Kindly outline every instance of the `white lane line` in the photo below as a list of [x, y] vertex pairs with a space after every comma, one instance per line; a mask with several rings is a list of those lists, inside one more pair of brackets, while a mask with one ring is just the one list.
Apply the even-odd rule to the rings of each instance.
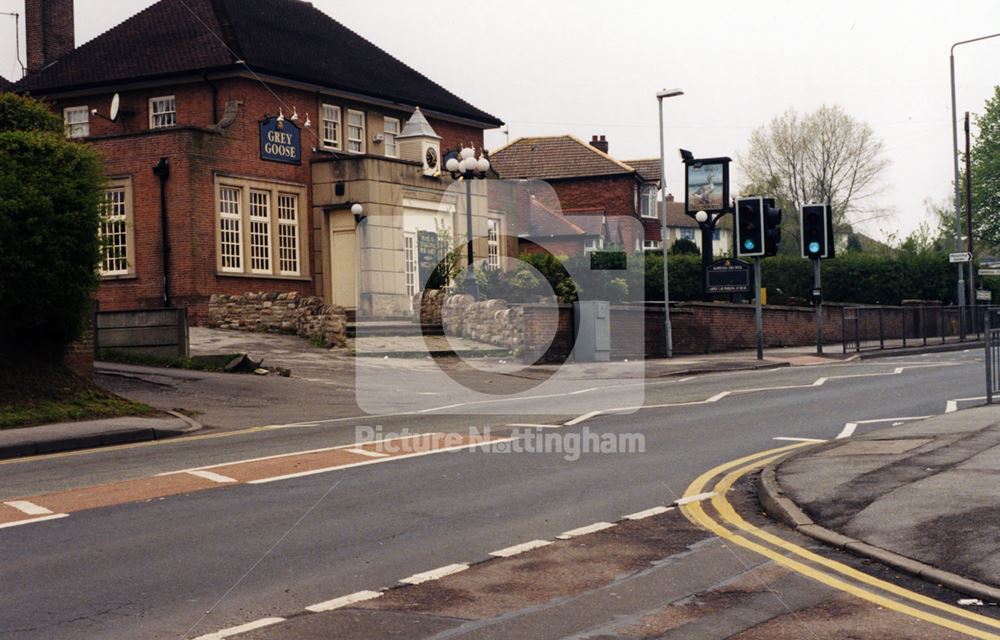
[[381, 592], [365, 590], [327, 601], [308, 606], [304, 609], [314, 613], [329, 611], [348, 606], [352, 604], [377, 598], [381, 596]]
[[697, 376], [690, 376], [679, 379], [675, 382], [679, 383], [682, 383], [693, 379]]
[[796, 437], [775, 437], [772, 439], [780, 441], [803, 442], [822, 443], [827, 442], [827, 440], [821, 439], [812, 438]]
[[222, 484], [231, 483], [237, 483], [238, 481], [233, 478], [220, 474], [204, 470], [187, 471], [188, 474], [202, 478], [213, 482]]
[[582, 415], [565, 422], [563, 426], [574, 426], [585, 421], [602, 414], [605, 412], [599, 410], [595, 410]]
[[505, 426], [519, 428], [560, 428], [564, 425], [541, 424], [535, 423], [510, 423]]
[[673, 504], [676, 506], [682, 506], [687, 504], [711, 499], [716, 496], [716, 492], [705, 492], [697, 495], [686, 497], [676, 500]]
[[18, 521], [0, 524], [0, 529], [35, 523], [68, 517], [69, 514], [61, 513], [59, 514], [55, 514], [34, 518]]
[[373, 459], [362, 462], [305, 471], [249, 481], [246, 484], [262, 484], [313, 475], [354, 468], [368, 465], [414, 458], [440, 453], [488, 446], [513, 440], [513, 436], [507, 438], [495, 439], [488, 442], [476, 443], [438, 449], [411, 454], [407, 454], [383, 458]]
[[657, 506], [652, 508], [626, 515], [621, 518], [625, 520], [640, 520], [674, 510], [675, 507]]
[[462, 563], [456, 563], [437, 568], [429, 571], [412, 575], [399, 581], [405, 584], [415, 585], [430, 581], [435, 580], [467, 570], [470, 565]]
[[846, 423], [840, 433], [836, 437], [836, 439], [844, 439], [849, 437], [853, 435], [859, 423], [851, 423]]
[[552, 544], [552, 541], [536, 539], [531, 541], [490, 552], [489, 555], [497, 557], [511, 557], [525, 552]]
[[285, 618], [277, 617], [269, 617], [260, 619], [252, 622], [218, 631], [200, 636], [194, 640], [220, 640], [251, 631], [273, 625], [285, 621]]
[[732, 393], [728, 391], [724, 391], [717, 394], [704, 401], [708, 403], [713, 403], [718, 401], [730, 395]]
[[5, 502], [6, 505], [20, 511], [25, 514], [35, 516], [46, 515], [50, 515], [54, 512], [48, 509], [28, 501], [20, 500]]
[[588, 534], [607, 529], [615, 526], [615, 524], [607, 522], [599, 522], [593, 524], [564, 532], [556, 536], [557, 539], [566, 540], [579, 536]]
[[381, 452], [373, 451], [357, 448], [351, 449], [345, 449], [345, 452], [374, 458], [379, 458], [388, 457], [389, 454]]

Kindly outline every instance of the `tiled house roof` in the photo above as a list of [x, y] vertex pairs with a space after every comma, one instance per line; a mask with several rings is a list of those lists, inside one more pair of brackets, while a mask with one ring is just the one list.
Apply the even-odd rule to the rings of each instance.
[[522, 179], [531, 178], [544, 180], [551, 179], [588, 177], [635, 173], [635, 169], [615, 159], [574, 136], [562, 135], [558, 136], [527, 137], [520, 138], [490, 154], [490, 163], [502, 179]]
[[527, 215], [519, 216], [519, 235], [526, 237], [557, 237], [588, 236], [587, 232], [562, 215], [551, 210], [532, 195], [527, 208]]
[[456, 96], [312, 6], [300, 0], [162, 0], [14, 85], [18, 90], [39, 93], [95, 86], [112, 86], [129, 81], [193, 74], [208, 71], [243, 70], [243, 62], [256, 72], [445, 113], [498, 127], [502, 121]]
[[659, 182], [661, 175], [661, 166], [659, 157], [651, 159], [627, 160], [622, 161], [629, 166], [634, 168], [643, 180], [651, 182]]

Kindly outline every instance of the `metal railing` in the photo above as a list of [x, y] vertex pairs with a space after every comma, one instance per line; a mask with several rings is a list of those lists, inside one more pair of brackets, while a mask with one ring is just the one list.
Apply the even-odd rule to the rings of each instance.
[[[988, 313], [997, 307], [977, 306], [927, 306], [903, 305], [899, 306], [857, 306], [844, 308], [842, 319], [842, 340], [844, 353], [946, 343], [952, 342], [979, 341], [983, 336], [985, 319]], [[997, 316], [994, 325], [1000, 328], [1000, 316]]]

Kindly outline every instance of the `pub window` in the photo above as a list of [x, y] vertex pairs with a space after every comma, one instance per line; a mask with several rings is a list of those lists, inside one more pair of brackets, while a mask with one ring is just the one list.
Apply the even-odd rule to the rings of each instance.
[[348, 125], [347, 129], [348, 151], [356, 153], [365, 153], [365, 113], [362, 111], [348, 110]]
[[322, 104], [322, 144], [324, 148], [335, 149], [341, 149], [341, 108], [334, 105]]
[[488, 250], [487, 261], [487, 266], [492, 269], [498, 269], [500, 266], [500, 244], [499, 240], [500, 230], [500, 220], [494, 219], [489, 219], [487, 227], [487, 246]]
[[66, 138], [83, 138], [89, 136], [89, 111], [87, 106], [78, 106], [64, 109], [64, 127]]
[[416, 233], [408, 232], [404, 234], [404, 264], [406, 295], [412, 299], [418, 290], [417, 285], [417, 277], [418, 273], [417, 264], [416, 239]]
[[384, 133], [385, 155], [392, 158], [399, 158], [399, 152], [397, 138], [400, 132], [400, 120], [395, 118], [387, 118], [384, 118]]
[[218, 270], [222, 273], [244, 274], [250, 276], [303, 276], [301, 249], [304, 219], [300, 207], [305, 201], [304, 187], [220, 176], [217, 180], [218, 226]]
[[130, 275], [135, 272], [132, 265], [134, 247], [133, 218], [130, 184], [126, 181], [112, 181], [109, 187], [104, 190], [101, 205], [101, 219], [99, 230], [101, 249], [101, 261], [99, 265], [99, 273], [102, 277]]
[[149, 106], [150, 129], [154, 129], [170, 127], [176, 125], [176, 105], [175, 96], [162, 96], [149, 99]]

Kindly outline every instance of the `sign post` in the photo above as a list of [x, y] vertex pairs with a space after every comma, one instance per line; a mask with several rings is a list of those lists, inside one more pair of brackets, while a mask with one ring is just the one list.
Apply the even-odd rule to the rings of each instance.
[[762, 305], [761, 294], [761, 256], [755, 256], [754, 261], [755, 304], [756, 341], [757, 355], [757, 360], [763, 360], [763, 346], [764, 342], [763, 337]]
[[823, 355], [823, 316], [821, 292], [821, 260], [817, 258], [813, 260], [814, 266], [814, 292], [820, 292], [820, 298], [814, 301], [816, 308], [816, 337], [817, 355]]

